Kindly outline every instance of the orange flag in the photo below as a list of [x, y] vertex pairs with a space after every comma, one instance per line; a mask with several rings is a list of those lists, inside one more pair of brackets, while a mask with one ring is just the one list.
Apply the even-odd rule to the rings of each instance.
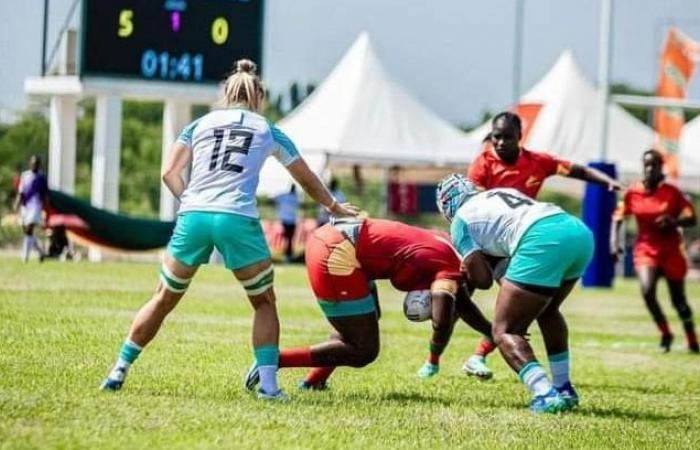
[[521, 141], [526, 146], [527, 140], [540, 111], [543, 105], [542, 104], [526, 103], [520, 103], [510, 110], [517, 114], [521, 119], [522, 130], [521, 131], [522, 136]]
[[[661, 58], [659, 82], [656, 93], [657, 96], [683, 99], [687, 97], [688, 86], [694, 73], [696, 64], [700, 56], [700, 43], [693, 40], [675, 28], [671, 28], [668, 32], [664, 45]], [[673, 178], [678, 178], [679, 172], [677, 155], [681, 130], [685, 122], [682, 108], [665, 106], [654, 108], [654, 127], [657, 133], [658, 148], [664, 153], [666, 172]]]

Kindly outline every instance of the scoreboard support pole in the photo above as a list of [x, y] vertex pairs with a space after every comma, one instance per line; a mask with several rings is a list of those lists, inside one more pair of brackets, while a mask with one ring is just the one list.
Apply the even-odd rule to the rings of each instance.
[[[182, 129], [191, 121], [191, 104], [187, 102], [175, 100], [168, 100], [164, 101], [163, 116], [162, 141], [162, 148], [161, 167], [164, 165], [170, 152], [171, 147], [177, 138]], [[160, 193], [160, 219], [164, 221], [170, 221], [174, 220], [179, 203], [161, 180]]]
[[50, 125], [49, 136], [48, 181], [50, 188], [70, 194], [74, 194], [75, 188], [76, 134], [77, 114], [77, 97], [69, 95], [57, 95], [51, 97], [49, 111]]
[[[119, 186], [122, 110], [122, 100], [119, 96], [101, 94], [97, 96], [96, 101], [95, 123], [93, 147], [91, 201], [92, 205], [113, 212], [117, 212], [119, 203]], [[100, 249], [90, 246], [89, 255], [89, 261], [101, 261], [103, 255]]]

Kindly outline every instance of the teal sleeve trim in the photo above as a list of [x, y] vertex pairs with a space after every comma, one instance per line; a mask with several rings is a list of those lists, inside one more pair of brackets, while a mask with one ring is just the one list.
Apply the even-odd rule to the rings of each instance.
[[455, 216], [451, 224], [450, 232], [452, 241], [457, 250], [463, 258], [467, 256], [475, 251], [480, 249], [473, 240], [469, 232], [469, 227], [459, 216]]
[[190, 148], [192, 148], [192, 142], [193, 132], [197, 125], [201, 119], [198, 119], [186, 126], [181, 132], [176, 141], [181, 143], [185, 145]]
[[281, 164], [287, 166], [298, 159], [300, 155], [295, 145], [289, 137], [275, 125], [270, 124], [270, 128], [273, 140], [279, 146], [279, 150], [277, 157]]

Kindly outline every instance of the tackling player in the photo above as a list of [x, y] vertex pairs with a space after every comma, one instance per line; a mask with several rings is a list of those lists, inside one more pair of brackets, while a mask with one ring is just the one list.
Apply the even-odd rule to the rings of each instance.
[[[482, 191], [461, 175], [454, 174], [443, 179], [438, 187], [438, 207], [451, 224], [451, 237], [462, 258], [462, 268], [470, 282], [479, 287], [488, 287], [492, 282], [492, 273], [485, 255], [512, 258], [502, 279], [497, 298], [493, 326], [493, 336], [505, 360], [534, 395], [529, 408], [535, 412], [558, 412], [575, 407], [580, 400], [569, 379], [568, 329], [559, 308], [583, 272], [593, 253], [593, 235], [580, 220], [552, 204], [537, 202], [513, 189], [504, 188]], [[551, 383], [536, 357], [525, 335], [533, 320], [537, 320], [544, 339], [553, 377]]]
[[692, 204], [675, 186], [665, 182], [662, 170], [663, 158], [657, 150], [647, 150], [643, 156], [644, 175], [642, 180], [629, 188], [614, 214], [611, 238], [611, 253], [616, 260], [622, 252], [619, 242], [619, 231], [626, 217], [634, 216], [637, 222], [638, 234], [633, 255], [635, 268], [640, 281], [642, 294], [646, 305], [661, 334], [660, 347], [663, 352], [670, 351], [673, 338], [666, 318], [659, 305], [656, 293], [657, 282], [662, 275], [666, 278], [672, 303], [683, 323], [689, 350], [694, 353], [700, 353], [700, 349], [695, 331], [692, 312], [685, 294], [685, 278], [688, 268], [688, 263], [683, 247], [683, 240], [679, 227], [691, 227], [696, 225], [697, 221], [696, 213]]
[[[605, 185], [611, 190], [619, 190], [624, 186], [604, 173], [597, 170], [576, 164], [548, 153], [532, 151], [520, 146], [522, 135], [522, 125], [519, 115], [509, 112], [501, 112], [492, 119], [492, 130], [484, 141], [486, 146], [469, 167], [467, 177], [480, 189], [513, 188], [533, 198], [537, 196], [545, 180], [550, 176], [559, 175]], [[478, 360], [471, 356], [465, 363], [463, 369], [466, 373], [471, 374]], [[496, 264], [500, 259], [490, 257], [490, 263]], [[483, 340], [479, 346], [490, 346], [490, 342]], [[502, 266], [508, 265], [506, 260]]]
[[[472, 328], [490, 337], [490, 324], [468, 297], [459, 267], [459, 258], [446, 235], [393, 221], [376, 219], [351, 219], [317, 228], [306, 243], [306, 265], [311, 287], [325, 316], [336, 331], [327, 342], [311, 346], [281, 350], [279, 367], [314, 367], [301, 384], [302, 388], [323, 389], [328, 378], [336, 366], [362, 367], [374, 361], [379, 351], [379, 306], [373, 279], [389, 279], [394, 287], [403, 291], [430, 289], [432, 298], [432, 313], [433, 333], [430, 345], [430, 358], [423, 370], [425, 376], [435, 375], [439, 368], [439, 359], [452, 333], [455, 302], [459, 305], [460, 315]], [[257, 364], [253, 364], [246, 378], [246, 387], [252, 389], [258, 381]]]
[[[100, 387], [104, 390], [116, 391], [121, 388], [130, 367], [142, 350], [155, 336], [168, 313], [173, 310], [186, 291], [199, 266], [208, 262], [214, 247], [223, 255], [224, 263], [243, 286], [254, 309], [252, 341], [256, 360], [260, 362], [261, 387], [257, 394], [260, 399], [286, 400], [286, 396], [277, 386], [279, 324], [273, 287], [273, 270], [269, 251], [259, 220], [255, 197], [261, 167], [268, 156], [273, 155], [281, 162], [311, 197], [337, 215], [356, 215], [357, 208], [337, 202], [300, 156], [292, 141], [280, 130], [258, 114], [264, 100], [264, 88], [256, 73], [256, 65], [248, 60], [239, 60], [224, 86], [224, 109], [212, 111], [186, 127], [173, 145], [163, 170], [163, 181], [180, 201], [177, 223], [163, 259], [158, 287], [152, 298], [140, 309], [122, 346], [115, 365]], [[191, 177], [187, 184], [182, 178], [181, 173], [191, 162]]]

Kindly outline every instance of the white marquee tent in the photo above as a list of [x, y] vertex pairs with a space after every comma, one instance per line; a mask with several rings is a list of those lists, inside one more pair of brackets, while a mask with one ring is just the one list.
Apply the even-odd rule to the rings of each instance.
[[[535, 150], [548, 151], [580, 164], [600, 159], [601, 108], [597, 89], [587, 80], [577, 65], [571, 52], [566, 50], [546, 75], [520, 99], [520, 105], [542, 105], [523, 146]], [[653, 130], [632, 116], [617, 104], [609, 104], [608, 111], [607, 161], [616, 163], [618, 170], [623, 173], [638, 174], [641, 169], [640, 155], [654, 143]], [[489, 121], [468, 134], [471, 144], [476, 148], [481, 147], [481, 141], [491, 129]]]
[[[363, 32], [328, 76], [304, 102], [279, 123], [279, 127], [290, 136], [313, 169], [319, 173], [330, 162], [339, 162], [368, 165], [388, 166], [468, 164], [479, 149], [471, 147], [465, 134], [424, 107], [406, 92], [387, 72], [373, 49], [368, 34]], [[270, 158], [261, 173], [258, 195], [274, 196], [289, 189], [291, 181], [285, 170], [275, 161]]]

